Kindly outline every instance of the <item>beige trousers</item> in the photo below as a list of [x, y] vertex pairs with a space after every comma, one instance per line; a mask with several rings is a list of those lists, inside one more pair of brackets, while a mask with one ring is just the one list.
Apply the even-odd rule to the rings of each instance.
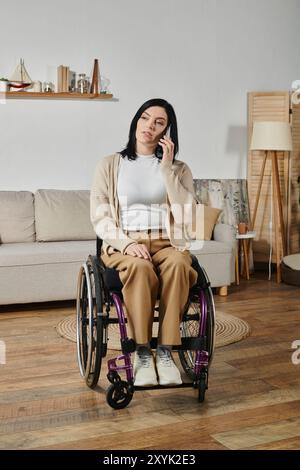
[[171, 345], [181, 345], [180, 328], [180, 321], [188, 299], [189, 289], [197, 282], [197, 273], [191, 266], [192, 261], [189, 251], [180, 252], [171, 246], [169, 239], [152, 236], [146, 232], [130, 232], [130, 237], [136, 239], [138, 243], [142, 243], [146, 245], [151, 256], [152, 261], [129, 255], [124, 255], [119, 252], [101, 255], [103, 262], [107, 267], [114, 268], [119, 272], [120, 279], [123, 285], [122, 293], [131, 335], [137, 344], [146, 344], [151, 338], [155, 304], [159, 294], [159, 323], [158, 344]]

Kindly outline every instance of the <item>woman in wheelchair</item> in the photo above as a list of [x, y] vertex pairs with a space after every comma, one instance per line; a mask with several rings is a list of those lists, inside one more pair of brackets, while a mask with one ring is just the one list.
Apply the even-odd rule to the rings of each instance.
[[[126, 308], [129, 329], [136, 344], [136, 353], [134, 363], [134, 384], [140, 386], [177, 385], [182, 383], [180, 372], [173, 360], [171, 352], [172, 346], [181, 344], [180, 323], [190, 290], [197, 280], [197, 272], [191, 267], [192, 261], [189, 250], [189, 234], [190, 214], [196, 202], [192, 174], [187, 164], [175, 159], [178, 149], [177, 121], [173, 106], [163, 99], [151, 99], [143, 104], [136, 113], [131, 123], [128, 142], [126, 148], [120, 152], [101, 159], [97, 166], [91, 192], [91, 220], [96, 233], [103, 241], [103, 245], [101, 257], [106, 267], [117, 269], [123, 286], [122, 291], [124, 304]], [[150, 346], [155, 303], [159, 297], [159, 323], [158, 344], [154, 361]]]
[[[173, 107], [163, 99], [152, 99], [143, 104], [136, 113], [131, 123], [128, 142], [124, 150], [99, 160], [95, 173], [91, 193], [91, 220], [97, 235], [97, 255], [90, 255], [79, 271], [76, 308], [77, 322], [77, 356], [80, 373], [90, 388], [96, 388], [100, 376], [102, 360], [106, 355], [109, 347], [110, 325], [115, 322], [119, 325], [121, 353], [107, 360], [109, 386], [106, 392], [106, 401], [115, 409], [121, 409], [129, 404], [135, 391], [147, 387], [173, 386], [182, 387], [193, 387], [198, 390], [198, 401], [203, 402], [208, 384], [209, 367], [213, 356], [215, 332], [215, 313], [213, 297], [209, 279], [195, 256], [189, 253], [190, 239], [201, 237], [203, 227], [200, 209], [200, 225], [196, 212], [196, 202], [191, 171], [185, 163], [175, 159], [178, 152], [177, 122]], [[174, 350], [178, 351], [180, 362], [188, 380], [183, 380], [172, 356]], [[159, 321], [158, 336], [152, 334], [152, 324]], [[110, 313], [114, 305], [117, 318]], [[133, 365], [131, 358], [133, 351], [135, 356]], [[151, 352], [156, 349], [155, 359]]]

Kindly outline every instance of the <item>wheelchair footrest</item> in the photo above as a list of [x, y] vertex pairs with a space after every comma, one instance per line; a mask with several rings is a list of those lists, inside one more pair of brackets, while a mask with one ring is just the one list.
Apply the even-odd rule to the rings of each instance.
[[149, 390], [168, 389], [181, 388], [191, 388], [191, 387], [195, 388], [195, 386], [193, 382], [183, 382], [182, 384], [176, 385], [165, 385], [145, 386], [134, 386], [134, 390], [136, 391]]

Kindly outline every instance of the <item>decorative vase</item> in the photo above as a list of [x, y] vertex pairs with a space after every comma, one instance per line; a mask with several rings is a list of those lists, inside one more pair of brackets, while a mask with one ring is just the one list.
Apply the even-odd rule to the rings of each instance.
[[88, 87], [89, 83], [86, 77], [86, 75], [85, 73], [81, 73], [80, 72], [79, 77], [77, 84], [77, 92], [80, 93], [88, 93]]
[[94, 64], [92, 78], [90, 89], [90, 93], [97, 94], [101, 93], [100, 92], [100, 75], [98, 59], [94, 59]]

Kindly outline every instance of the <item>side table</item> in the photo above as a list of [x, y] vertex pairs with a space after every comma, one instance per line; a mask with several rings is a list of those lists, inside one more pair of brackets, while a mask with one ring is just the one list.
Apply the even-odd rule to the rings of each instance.
[[247, 233], [243, 234], [236, 233], [236, 238], [238, 242], [238, 243], [236, 251], [236, 260], [235, 258], [236, 264], [235, 262], [236, 268], [236, 284], [239, 285], [239, 258], [240, 246], [243, 251], [244, 261], [246, 276], [247, 280], [251, 279], [250, 278], [249, 272], [249, 268], [248, 249], [247, 242], [251, 243], [251, 240], [256, 237], [256, 232], [254, 231], [248, 231]]

